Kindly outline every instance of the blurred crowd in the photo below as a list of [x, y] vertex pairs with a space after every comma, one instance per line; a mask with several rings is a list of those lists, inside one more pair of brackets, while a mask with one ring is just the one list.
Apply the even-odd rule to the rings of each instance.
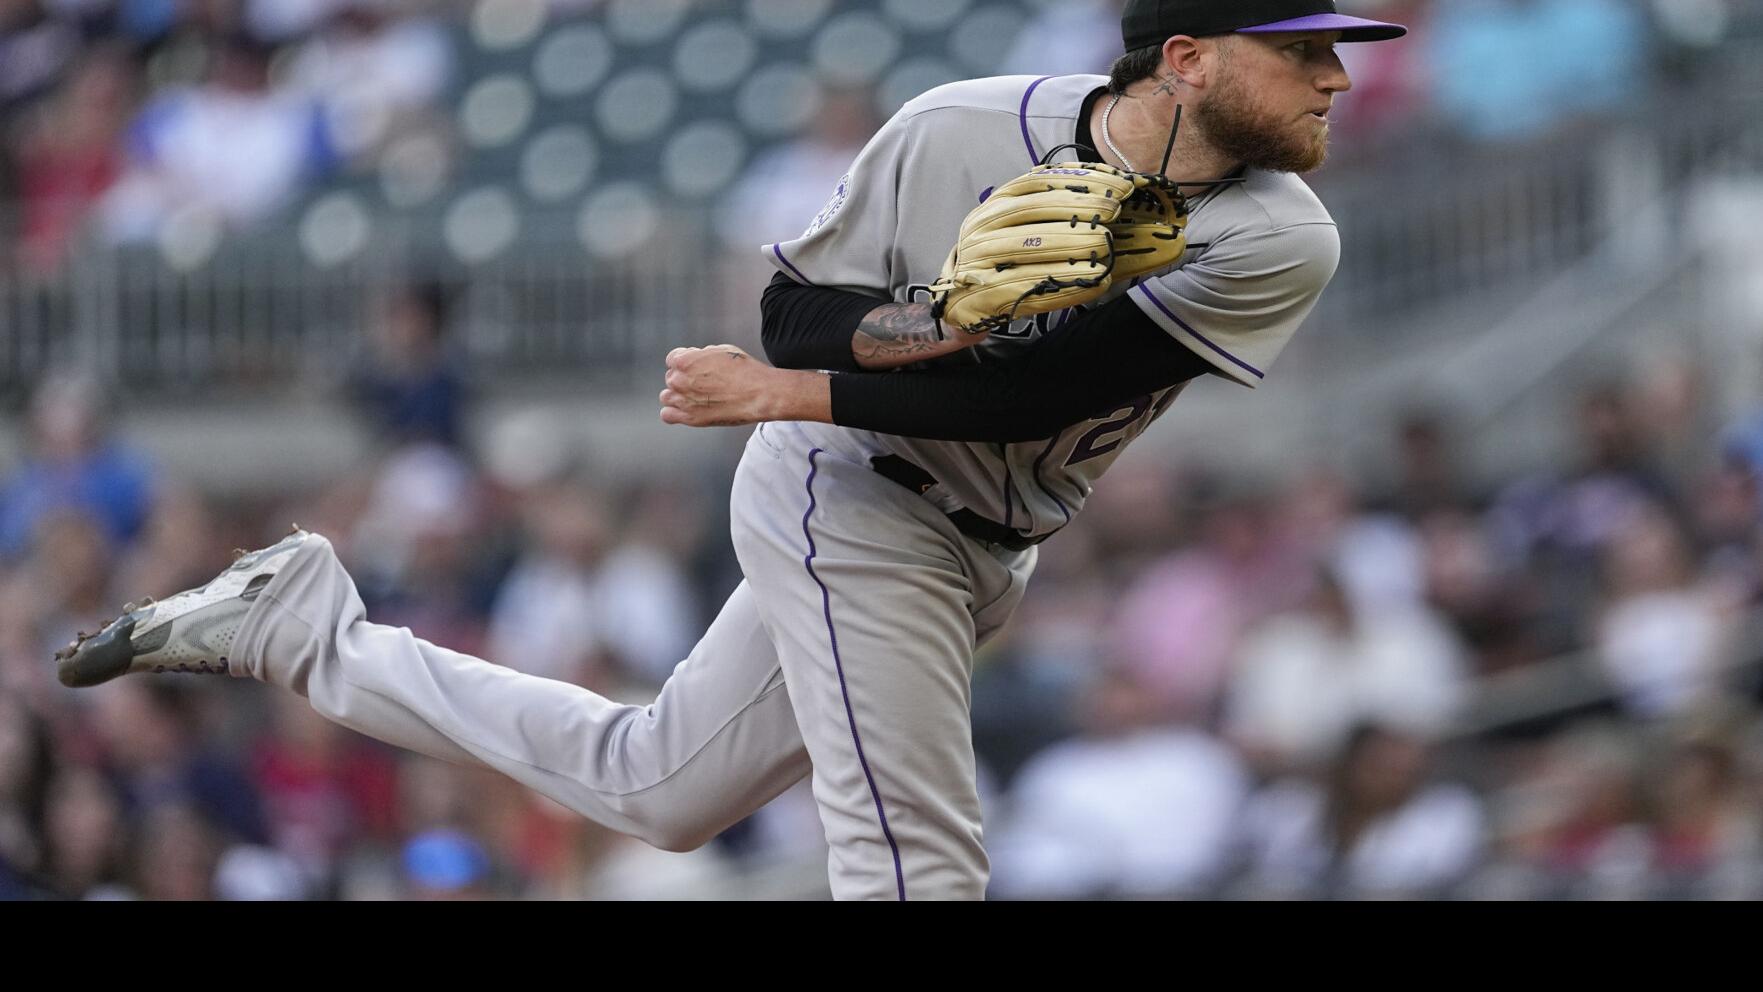
[[[1763, 681], [1754, 622], [1763, 598], [1763, 414], [1720, 424], [1698, 365], [1659, 357], [1577, 393], [1574, 452], [1553, 471], [1490, 479], [1471, 475], [1451, 410], [1415, 409], [1388, 430], [1390, 459], [1376, 467], [1318, 462], [1278, 478], [1249, 477], [1226, 466], [1123, 458], [1077, 522], [1048, 544], [1018, 617], [978, 658], [972, 709], [995, 897], [1763, 897]], [[0, 899], [622, 898], [821, 893], [824, 855], [813, 799], [799, 786], [696, 853], [664, 854], [595, 826], [498, 776], [393, 750], [322, 721], [297, 696], [221, 677], [138, 677], [75, 693], [54, 681], [52, 652], [135, 597], [192, 587], [296, 522], [330, 536], [358, 581], [371, 618], [492, 662], [636, 702], [653, 696], [740, 578], [726, 535], [727, 465], [651, 466], [635, 476], [599, 477], [588, 453], [540, 443], [513, 461], [473, 446], [467, 425], [486, 396], [461, 348], [457, 285], [416, 277], [374, 287], [344, 379], [331, 386], [375, 443], [357, 466], [268, 499], [206, 491], [125, 441], [110, 390], [79, 368], [42, 379], [30, 399], [19, 458], [0, 465]], [[52, 273], [83, 232], [126, 243], [194, 211], [236, 227], [270, 223], [303, 192], [370, 166], [393, 139], [416, 133], [452, 148], [446, 100], [458, 68], [449, 24], [474, 5], [364, 0], [5, 0], [0, 3], [0, 121], [18, 264]], [[1358, 86], [1339, 123], [1371, 143], [1418, 129], [1467, 141], [1504, 141], [1612, 110], [1649, 83], [1693, 70], [1695, 52], [1757, 27], [1757, 5], [1714, 0], [1364, 0], [1340, 6], [1415, 26], [1412, 46], [1344, 46]], [[731, 244], [786, 237], [811, 218], [879, 117], [872, 92], [832, 87], [801, 135], [761, 150], [729, 192]], [[1118, 42], [1115, 3], [1029, 5], [999, 72], [1102, 71]], [[740, 269], [727, 306], [750, 314], [761, 283]], [[594, 3], [568, 3], [555, 16], [598, 17]]]
[[[1203, 465], [1127, 459], [1077, 522], [1045, 546], [1027, 601], [977, 663], [973, 715], [997, 897], [1763, 897], [1763, 690], [1752, 614], [1763, 601], [1758, 421], [1710, 425], [1695, 367], [1661, 360], [1579, 394], [1576, 456], [1557, 471], [1491, 481], [1467, 479], [1450, 416], [1418, 410], [1395, 427], [1388, 472], [1319, 463], [1288, 478], [1262, 479]], [[74, 373], [45, 382], [31, 405], [28, 453], [0, 484], [0, 893], [12, 898], [637, 897], [749, 894], [768, 873], [823, 863], [813, 802], [800, 787], [692, 855], [663, 854], [607, 832], [492, 774], [397, 752], [324, 722], [294, 695], [214, 676], [131, 678], [77, 693], [54, 682], [51, 652], [134, 596], [193, 586], [295, 521], [333, 537], [376, 619], [495, 663], [635, 701], [651, 698], [739, 578], [724, 531], [725, 466], [697, 475], [661, 466], [611, 487], [563, 449], [503, 478], [460, 438], [475, 391], [446, 346], [450, 304], [444, 287], [414, 284], [377, 300], [359, 373], [338, 390], [379, 442], [359, 468], [263, 503], [194, 491], [120, 439], [92, 382]], [[1599, 688], [1551, 707], [1545, 688], [1512, 713], [1485, 705], [1501, 681], [1567, 670]]]
[[[471, 135], [460, 134], [475, 62], [461, 57], [472, 31], [533, 6], [554, 21], [618, 19], [620, 3], [579, 0], [4, 0], [0, 7], [0, 197], [17, 205], [6, 220], [16, 264], [32, 274], [54, 273], [87, 235], [110, 245], [146, 242], [182, 228], [246, 230], [282, 215], [317, 190], [382, 173], [388, 192], [442, 182], [457, 170]], [[1522, 138], [1617, 111], [1660, 81], [1692, 73], [1699, 57], [1732, 38], [1763, 33], [1763, 14], [1743, 0], [1347, 0], [1341, 8], [1412, 25], [1406, 44], [1343, 47], [1358, 90], [1336, 116], [1343, 157], [1371, 155], [1395, 142], [1494, 142]], [[782, 134], [759, 135], [742, 184], [780, 197], [785, 189], [827, 190], [888, 105], [877, 106], [876, 79], [826, 79], [827, 105]], [[1020, 17], [987, 34], [993, 54], [968, 64], [973, 74], [1103, 72], [1118, 50], [1118, 0], [1046, 4], [1017, 0]], [[571, 134], [502, 169], [590, 169]], [[686, 4], [685, 19], [742, 12], [757, 18], [765, 3]], [[661, 151], [642, 147], [625, 155], [624, 172], [662, 174]], [[483, 127], [520, 129], [522, 98], [514, 100]], [[912, 5], [869, 3], [908, 21], [895, 30], [916, 31]], [[544, 199], [585, 179], [584, 174], [540, 183]], [[569, 113], [585, 122], [597, 94], [589, 87]], [[701, 162], [686, 167], [713, 176], [721, 162]], [[722, 183], [704, 182], [695, 196], [722, 189]]]
[[53, 271], [85, 229], [111, 244], [151, 239], [161, 227], [194, 216], [232, 228], [263, 222], [294, 201], [303, 190], [361, 168], [393, 139], [412, 130], [433, 129], [454, 58], [451, 40], [439, 17], [450, 4], [390, 0], [9, 0], [0, 6], [0, 127], [6, 152], [0, 189], [15, 205], [17, 263], [33, 272]]
[[395, 752], [322, 721], [300, 700], [216, 680], [129, 679], [80, 694], [59, 687], [48, 659], [77, 630], [94, 630], [123, 589], [170, 591], [203, 583], [228, 562], [233, 548], [255, 546], [292, 521], [331, 536], [342, 549], [377, 620], [533, 674], [573, 681], [622, 698], [651, 697], [709, 620], [707, 610], [739, 581], [725, 542], [707, 540], [718, 516], [697, 480], [659, 475], [609, 486], [589, 477], [571, 456], [523, 459], [518, 480], [494, 476], [460, 443], [474, 388], [444, 343], [452, 302], [444, 285], [410, 284], [375, 300], [357, 373], [335, 388], [377, 441], [360, 467], [269, 503], [225, 499], [186, 485], [115, 435], [113, 413], [92, 379], [74, 371], [46, 380], [30, 405], [26, 456], [0, 480], [0, 600], [0, 898], [295, 898], [642, 895], [654, 873], [635, 869], [649, 849], [610, 834], [496, 776]]
[[[1450, 419], [1420, 410], [1395, 426], [1393, 473], [1319, 467], [1271, 483], [1147, 467], [1099, 485], [1086, 530], [1045, 546], [1041, 569], [1005, 645], [976, 679], [976, 727], [1002, 789], [995, 880], [1000, 894], [1551, 898], [1763, 896], [1763, 727], [1754, 612], [1760, 601], [1759, 464], [1741, 450], [1742, 429], [1707, 424], [1693, 366], [1665, 362], [1580, 394], [1575, 461], [1554, 472], [1475, 483], [1461, 477]], [[1568, 673], [1585, 676], [1597, 691], [1555, 693]], [[1497, 689], [1530, 678], [1518, 706]]]

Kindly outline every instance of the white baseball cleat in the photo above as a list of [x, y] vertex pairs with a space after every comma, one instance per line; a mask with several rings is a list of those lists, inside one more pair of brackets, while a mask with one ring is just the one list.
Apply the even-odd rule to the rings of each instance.
[[124, 606], [122, 614], [91, 635], [80, 633], [75, 641], [56, 654], [58, 679], [67, 687], [92, 687], [125, 674], [175, 672], [226, 673], [229, 654], [241, 623], [260, 593], [311, 535], [297, 526], [289, 536], [268, 548], [241, 554], [228, 569], [200, 588], [184, 591], [162, 601], [146, 600]]

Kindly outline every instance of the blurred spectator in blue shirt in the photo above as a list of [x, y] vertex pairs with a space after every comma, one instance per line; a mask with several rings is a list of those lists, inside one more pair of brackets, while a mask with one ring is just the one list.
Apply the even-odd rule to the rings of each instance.
[[[306, 12], [290, 0], [261, 0], [252, 7], [252, 18], [261, 25], [270, 10], [287, 17], [316, 16], [314, 33], [288, 58], [287, 89], [305, 94], [322, 108], [327, 133], [334, 138], [339, 157], [359, 167], [370, 167], [375, 156], [405, 132], [430, 128], [435, 106], [453, 76], [453, 43], [443, 22], [411, 9], [397, 9], [381, 0], [305, 0]], [[285, 27], [276, 29], [277, 37], [284, 37]], [[314, 11], [315, 3], [329, 8]]]
[[1518, 139], [1537, 134], [1575, 114], [1611, 109], [1638, 92], [1645, 82], [1645, 24], [1634, 5], [1623, 0], [1454, 0], [1436, 5], [1429, 61], [1436, 67], [1435, 94], [1438, 112], [1446, 126], [1476, 140]]
[[116, 27], [122, 35], [143, 46], [156, 43], [170, 35], [178, 26], [181, 18], [186, 16], [181, 0], [117, 0], [115, 7]]
[[1565, 113], [1596, 113], [1614, 109], [1643, 90], [1648, 74], [1647, 24], [1637, 5], [1629, 0], [1541, 0], [1538, 13], [1541, 23], [1537, 31], [1543, 51], [1538, 52], [1537, 64], [1548, 71], [1549, 99]]
[[1578, 436], [1574, 470], [1565, 474], [1545, 471], [1519, 477], [1502, 488], [1485, 517], [1497, 548], [1507, 563], [1521, 563], [1539, 592], [1538, 632], [1547, 651], [1571, 650], [1582, 643], [1581, 620], [1597, 597], [1597, 561], [1614, 539], [1651, 505], [1676, 512], [1684, 500], [1669, 477], [1659, 469], [1657, 454], [1630, 382], [1610, 379], [1581, 392], [1576, 401]]
[[348, 389], [370, 421], [371, 429], [393, 443], [432, 442], [451, 448], [458, 448], [467, 384], [444, 344], [449, 302], [445, 288], [432, 282], [399, 288], [377, 304], [371, 328], [372, 354], [367, 365], [352, 377]]
[[228, 838], [253, 843], [265, 843], [268, 832], [257, 791], [239, 764], [212, 746], [201, 734], [191, 690], [170, 680], [140, 680], [120, 681], [99, 697], [100, 712], [94, 726], [105, 742], [127, 805], [137, 822], [144, 821], [162, 807], [188, 808], [205, 822], [224, 831]]
[[317, 103], [308, 95], [286, 91], [270, 85], [270, 49], [245, 34], [232, 34], [218, 44], [211, 56], [208, 80], [199, 86], [167, 88], [150, 101], [132, 123], [128, 138], [130, 168], [105, 197], [100, 211], [105, 233], [116, 242], [151, 240], [171, 218], [195, 213], [238, 228], [261, 220], [290, 203], [306, 182], [330, 173], [336, 165], [336, 150]]
[[488, 854], [477, 840], [468, 834], [454, 830], [434, 830], [418, 835], [403, 848], [401, 861], [410, 898], [428, 900], [468, 900], [489, 898], [492, 867]]
[[14, 560], [28, 550], [40, 522], [54, 510], [81, 510], [99, 520], [109, 541], [120, 544], [135, 538], [152, 508], [153, 479], [147, 458], [108, 435], [104, 425], [97, 382], [89, 377], [65, 372], [46, 379], [34, 398], [30, 421], [32, 452], [0, 489], [0, 557]]

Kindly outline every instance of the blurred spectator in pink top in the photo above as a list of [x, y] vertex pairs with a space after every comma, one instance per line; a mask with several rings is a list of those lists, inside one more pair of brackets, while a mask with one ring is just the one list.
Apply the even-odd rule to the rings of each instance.
[[1341, 13], [1405, 25], [1410, 31], [1401, 45], [1348, 44], [1336, 49], [1353, 82], [1351, 92], [1339, 98], [1329, 116], [1338, 140], [1330, 147], [1350, 155], [1373, 145], [1370, 140], [1413, 122], [1427, 105], [1431, 80], [1425, 55], [1431, 4], [1422, 0], [1351, 0], [1337, 5]]
[[88, 54], [61, 88], [31, 116], [17, 152], [16, 177], [21, 215], [18, 250], [27, 271], [49, 275], [61, 267], [93, 204], [118, 180], [124, 166], [120, 138], [132, 102], [131, 89], [136, 83], [136, 71], [121, 49], [98, 47]]
[[1310, 578], [1300, 549], [1287, 542], [1269, 525], [1270, 513], [1265, 500], [1257, 495], [1244, 494], [1224, 499], [1204, 511], [1197, 544], [1148, 567], [1125, 591], [1113, 622], [1113, 655], [1133, 670], [1147, 691], [1175, 712], [1202, 712], [1220, 692], [1240, 635], [1253, 621], [1300, 601]]

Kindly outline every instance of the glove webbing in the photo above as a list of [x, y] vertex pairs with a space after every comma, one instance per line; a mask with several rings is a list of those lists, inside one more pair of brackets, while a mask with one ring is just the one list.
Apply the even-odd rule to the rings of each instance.
[[[1180, 185], [1159, 174], [1134, 174], [1142, 176], [1154, 187], [1168, 196], [1168, 201], [1145, 190], [1135, 191], [1124, 203], [1138, 209], [1149, 209], [1160, 216], [1172, 210], [1179, 216], [1187, 214], [1186, 197], [1180, 192]], [[1119, 241], [1132, 239], [1136, 235], [1116, 230], [1112, 232], [1111, 242], [1115, 244], [1115, 255], [1133, 255], [1154, 253], [1158, 250], [1153, 246], [1123, 248], [1118, 245]], [[1154, 231], [1149, 235], [1152, 239], [1173, 241], [1183, 236], [1181, 232], [1171, 229], [1169, 233]]]
[[[1015, 320], [1015, 311], [1026, 301], [1036, 296], [1051, 294], [1067, 288], [1090, 288], [1100, 285], [1111, 276], [1114, 266], [1116, 253], [1111, 251], [1106, 260], [1106, 265], [1101, 274], [1093, 277], [1074, 277], [1067, 279], [1049, 276], [1023, 292], [1012, 305], [1009, 314], [998, 314], [981, 320], [977, 326], [989, 332], [1006, 327]], [[1013, 263], [1003, 263], [998, 266], [999, 270], [1011, 267]], [[1098, 260], [1092, 251], [1088, 260], [1092, 263]], [[1083, 259], [1069, 259], [1067, 264], [1075, 264]]]
[[[1067, 288], [1092, 288], [1101, 284], [1111, 276], [1118, 251], [1113, 249], [1112, 235], [1110, 241], [1111, 250], [1101, 274], [1091, 277], [1074, 277], [1067, 279], [1049, 276], [1027, 289], [1014, 301], [1008, 314], [997, 314], [981, 319], [963, 330], [969, 333], [990, 332], [1004, 328], [1014, 322], [1016, 312], [1024, 302], [1036, 296], [1052, 294]], [[946, 298], [933, 303], [931, 314], [933, 318], [940, 321], [946, 308]], [[1065, 189], [1073, 192], [1088, 193], [1091, 189], [1085, 185], [1066, 184]], [[1075, 264], [1081, 261], [1098, 262], [1097, 254], [1092, 251], [1087, 259], [1069, 258], [1067, 264]], [[995, 271], [1005, 271], [1016, 266], [1014, 262], [999, 262], [994, 267]], [[1087, 222], [1091, 228], [1104, 226], [1098, 213]], [[1074, 229], [1083, 222], [1079, 216], [1073, 215], [1068, 223]], [[1134, 250], [1140, 252], [1155, 250], [1147, 248]], [[1057, 188], [1049, 184], [1048, 190]]]

